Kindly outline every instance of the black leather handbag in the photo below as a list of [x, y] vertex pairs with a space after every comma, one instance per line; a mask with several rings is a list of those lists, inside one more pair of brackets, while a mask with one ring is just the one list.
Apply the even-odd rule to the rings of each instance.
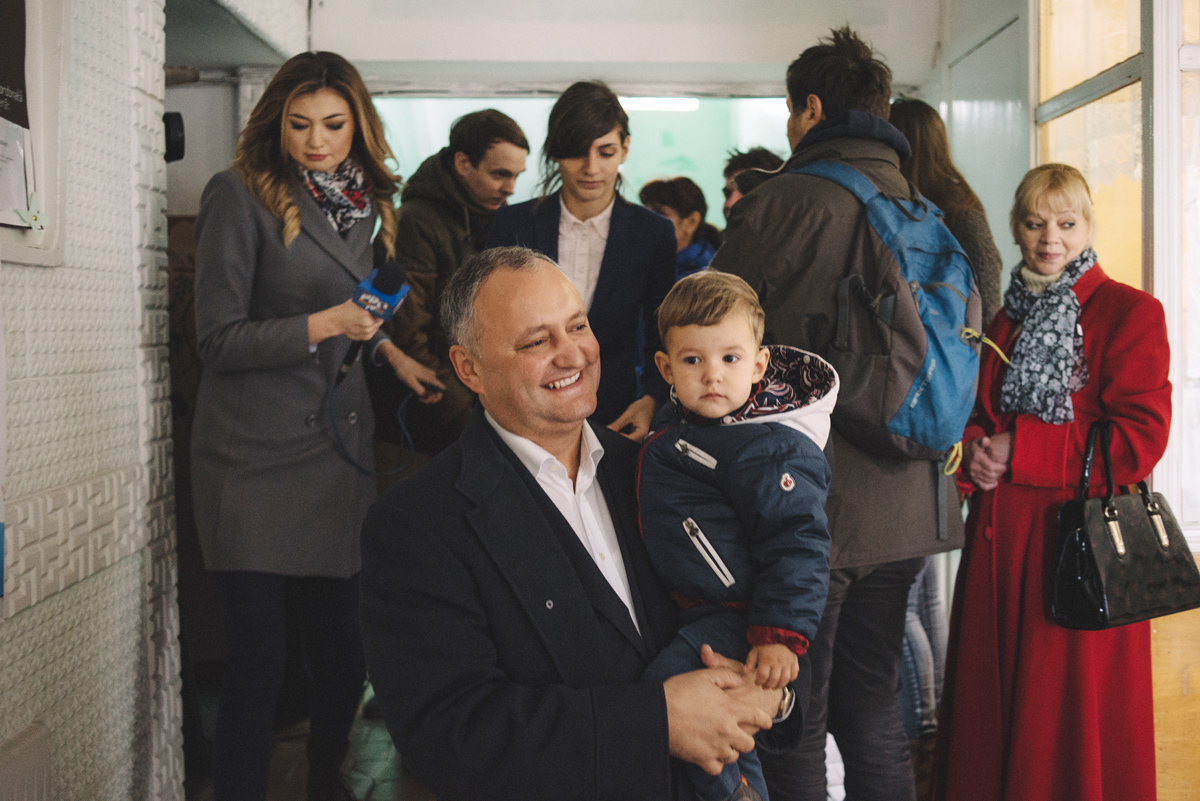
[[[1112, 466], [1110, 423], [1102, 420], [1089, 427], [1079, 498], [1068, 502], [1060, 509], [1050, 604], [1052, 620], [1069, 629], [1102, 630], [1200, 607], [1200, 572], [1172, 512], [1160, 493], [1150, 493], [1145, 481], [1138, 483], [1138, 493], [1115, 495]], [[1106, 490], [1104, 497], [1088, 499], [1091, 470], [1098, 439], [1105, 468]]]

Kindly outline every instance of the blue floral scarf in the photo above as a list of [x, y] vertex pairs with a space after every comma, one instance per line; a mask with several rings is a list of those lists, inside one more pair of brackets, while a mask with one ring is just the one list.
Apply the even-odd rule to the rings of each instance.
[[1020, 275], [1021, 264], [1014, 270], [1013, 278], [1004, 298], [1005, 312], [1011, 320], [1022, 324], [1001, 389], [1000, 406], [1001, 411], [1032, 414], [1051, 425], [1074, 421], [1073, 407], [1070, 396], [1088, 384], [1088, 370], [1084, 352], [1083, 334], [1078, 324], [1080, 304], [1072, 288], [1076, 281], [1096, 263], [1096, 254], [1091, 248], [1087, 248], [1066, 266], [1059, 280], [1040, 294], [1035, 294], [1028, 289]]

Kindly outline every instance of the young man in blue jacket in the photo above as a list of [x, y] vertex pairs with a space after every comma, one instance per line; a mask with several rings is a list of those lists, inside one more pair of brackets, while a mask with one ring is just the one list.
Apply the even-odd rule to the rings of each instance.
[[[761, 347], [764, 315], [752, 287], [736, 276], [706, 271], [683, 278], [667, 296], [659, 310], [658, 327], [666, 351], [656, 353], [656, 364], [671, 388], [671, 401], [657, 415], [641, 453], [638, 474], [639, 521], [651, 561], [680, 608], [680, 632], [648, 668], [644, 680], [656, 682], [703, 666], [700, 649], [707, 644], [720, 653], [745, 662], [746, 672], [767, 689], [785, 688], [801, 675], [801, 660], [817, 630], [829, 585], [829, 542], [824, 507], [831, 471], [823, 453], [838, 388], [838, 375], [824, 359], [792, 347]], [[757, 757], [751, 750], [716, 776], [689, 765], [689, 778], [700, 801], [739, 801], [768, 795]], [[802, 691], [801, 710], [807, 703], [807, 681], [797, 682]]]

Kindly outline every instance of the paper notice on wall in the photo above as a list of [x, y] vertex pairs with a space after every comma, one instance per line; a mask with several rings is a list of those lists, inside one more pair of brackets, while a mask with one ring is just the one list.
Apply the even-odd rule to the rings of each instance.
[[0, 119], [0, 224], [29, 227], [16, 213], [16, 209], [25, 210], [28, 206], [29, 187], [28, 152], [28, 131], [4, 119]]
[[26, 30], [25, 0], [0, 0], [0, 117], [28, 130], [29, 123], [25, 76]]
[[7, 426], [6, 421], [6, 350], [4, 338], [5, 327], [2, 308], [0, 308], [0, 597], [4, 596], [5, 573], [4, 569], [5, 561], [5, 540], [4, 521], [6, 473], [6, 454], [7, 450], [6, 435]]

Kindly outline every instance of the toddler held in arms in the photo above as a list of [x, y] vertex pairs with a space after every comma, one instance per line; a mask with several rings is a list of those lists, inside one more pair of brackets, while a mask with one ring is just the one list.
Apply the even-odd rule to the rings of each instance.
[[[705, 643], [721, 655], [745, 662], [745, 678], [770, 689], [785, 688], [777, 720], [802, 714], [807, 702], [808, 672], [803, 657], [819, 623], [828, 591], [830, 543], [824, 509], [831, 472], [823, 452], [839, 385], [836, 371], [817, 355], [787, 346], [762, 347], [764, 315], [754, 290], [737, 276], [704, 270], [676, 283], [659, 308], [658, 325], [665, 351], [656, 353], [656, 365], [671, 387], [671, 401], [658, 411], [641, 452], [638, 474], [639, 521], [650, 559], [680, 608], [680, 631], [647, 670], [644, 680], [660, 682], [673, 675], [703, 667], [699, 651]], [[685, 769], [700, 801], [767, 798], [758, 757], [753, 751], [740, 755], [733, 751], [723, 772], [713, 777], [692, 764]]]

